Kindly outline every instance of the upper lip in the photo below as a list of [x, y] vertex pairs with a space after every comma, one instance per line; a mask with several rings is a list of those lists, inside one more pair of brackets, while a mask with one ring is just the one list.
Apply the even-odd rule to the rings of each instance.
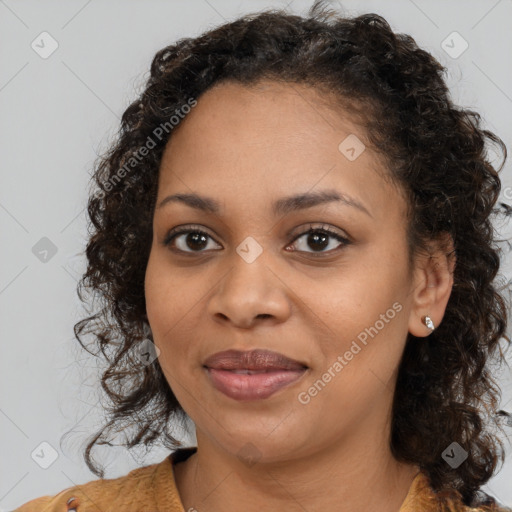
[[216, 353], [209, 357], [204, 361], [203, 366], [214, 369], [231, 370], [243, 369], [250, 370], [267, 370], [271, 369], [294, 370], [302, 370], [308, 367], [305, 364], [287, 357], [282, 354], [269, 350], [257, 349], [249, 351], [242, 351], [233, 349]]

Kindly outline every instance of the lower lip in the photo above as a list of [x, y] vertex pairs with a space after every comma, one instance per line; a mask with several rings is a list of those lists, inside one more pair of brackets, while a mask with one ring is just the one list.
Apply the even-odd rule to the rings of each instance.
[[236, 373], [232, 371], [206, 368], [207, 372], [214, 387], [223, 393], [227, 396], [236, 400], [245, 400], [243, 401], [264, 399], [269, 397], [279, 390], [298, 380], [306, 373], [306, 369], [300, 371], [282, 370], [269, 371], [265, 373], [249, 374], [244, 374]]

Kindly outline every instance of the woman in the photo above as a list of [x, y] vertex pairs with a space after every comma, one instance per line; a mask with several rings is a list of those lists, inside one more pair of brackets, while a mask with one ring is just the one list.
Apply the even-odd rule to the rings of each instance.
[[[506, 337], [507, 309], [495, 280], [501, 263], [491, 222], [501, 187], [498, 172], [485, 157], [485, 142], [495, 142], [506, 156], [506, 147], [496, 135], [480, 128], [478, 114], [452, 105], [441, 65], [406, 35], [393, 33], [384, 19], [373, 13], [346, 20], [316, 1], [307, 19], [274, 10], [244, 17], [192, 39], [183, 39], [155, 54], [146, 91], [124, 112], [119, 140], [98, 165], [88, 210], [95, 228], [87, 247], [88, 269], [81, 282], [104, 298], [104, 309], [75, 325], [76, 338], [92, 332], [109, 364], [101, 383], [112, 401], [111, 421], [90, 441], [85, 453], [86, 463], [100, 479], [25, 503], [18, 511], [97, 510], [219, 511], [232, 510], [343, 511], [376, 510], [380, 512], [508, 510], [479, 489], [495, 472], [503, 450], [493, 427], [501, 427], [498, 409], [499, 390], [489, 372], [489, 362], [503, 359], [499, 344]], [[139, 468], [120, 478], [107, 480], [89, 456], [93, 445], [109, 443], [109, 432], [118, 427], [137, 427], [128, 447], [162, 440], [173, 453], [159, 464]], [[167, 429], [188, 416], [196, 423], [197, 447], [183, 447]]]

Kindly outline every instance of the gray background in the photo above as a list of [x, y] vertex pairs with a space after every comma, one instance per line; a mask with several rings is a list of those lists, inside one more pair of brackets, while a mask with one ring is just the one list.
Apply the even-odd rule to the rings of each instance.
[[[180, 1], [88, 0], [72, 1], [0, 0], [0, 139], [2, 146], [0, 205], [0, 225], [2, 240], [2, 264], [0, 268], [0, 331], [2, 340], [0, 422], [1, 441], [0, 512], [12, 509], [33, 498], [96, 479], [83, 463], [82, 448], [86, 438], [101, 424], [96, 361], [81, 348], [73, 335], [73, 324], [85, 315], [76, 293], [77, 280], [85, 268], [86, 217], [85, 212], [89, 176], [96, 156], [105, 150], [117, 130], [122, 112], [140, 91], [155, 52], [181, 37], [194, 36], [240, 15], [270, 7], [286, 7], [296, 14], [305, 14], [313, 1], [254, 1], [200, 0]], [[384, 16], [395, 31], [410, 33], [421, 47], [431, 52], [449, 71], [447, 79], [455, 103], [480, 111], [485, 126], [498, 134], [512, 149], [512, 33], [510, 29], [512, 1], [397, 0], [384, 2], [358, 0], [341, 2], [347, 15], [373, 11]], [[125, 451], [122, 447], [95, 451], [97, 458], [107, 464], [107, 478], [118, 477], [139, 466], [161, 461], [168, 452], [158, 447], [148, 454]], [[505, 442], [509, 457], [500, 472], [485, 489], [507, 504], [512, 505], [512, 462], [510, 442], [512, 427]], [[58, 43], [58, 49], [45, 60], [30, 46], [46, 30]], [[509, 368], [501, 371], [500, 382], [504, 391], [502, 405], [512, 410], [512, 381]], [[512, 204], [511, 156], [502, 173], [504, 197]], [[464, 41], [450, 36], [456, 30], [469, 45], [465, 52], [455, 57]], [[57, 253], [48, 253], [44, 262], [40, 250], [50, 245], [49, 238]], [[503, 274], [509, 279], [511, 266], [508, 254]], [[52, 449], [58, 458], [45, 470], [39, 464], [51, 462]], [[192, 445], [196, 441], [177, 431], [176, 435]], [[445, 40], [453, 47], [451, 57], [442, 47]], [[510, 237], [510, 225], [496, 227]], [[44, 454], [36, 464], [34, 453]]]

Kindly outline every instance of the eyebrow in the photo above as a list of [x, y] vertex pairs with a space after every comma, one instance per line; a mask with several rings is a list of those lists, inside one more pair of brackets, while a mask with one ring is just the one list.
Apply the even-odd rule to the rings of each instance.
[[[369, 211], [360, 202], [353, 198], [334, 189], [313, 192], [294, 195], [278, 199], [272, 205], [272, 211], [275, 216], [283, 215], [300, 210], [314, 207], [318, 205], [332, 202], [336, 202], [356, 208], [373, 218]], [[157, 209], [161, 208], [168, 204], [175, 202], [179, 202], [202, 211], [213, 214], [220, 214], [220, 203], [212, 198], [198, 195], [194, 193], [177, 193], [166, 197], [158, 204]]]

